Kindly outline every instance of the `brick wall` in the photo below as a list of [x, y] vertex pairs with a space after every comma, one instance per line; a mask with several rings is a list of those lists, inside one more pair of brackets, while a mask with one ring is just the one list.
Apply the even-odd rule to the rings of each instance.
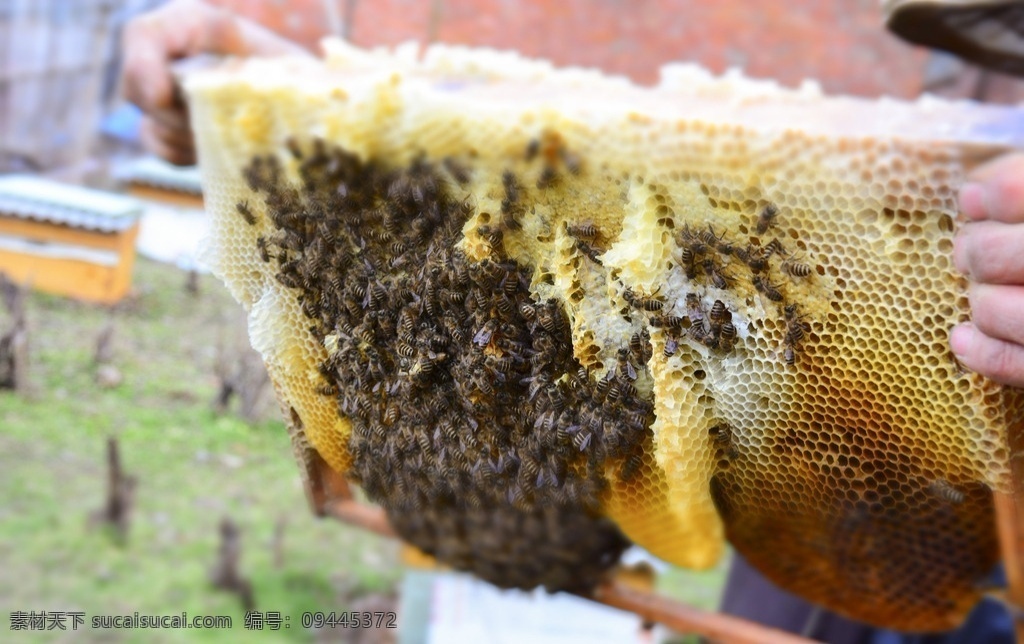
[[[910, 98], [923, 89], [930, 63], [928, 51], [904, 43], [884, 30], [879, 0], [807, 0], [785, 3], [772, 0], [748, 0], [741, 2], [691, 0], [211, 0], [247, 15], [310, 47], [333, 29], [345, 30], [358, 45], [396, 44], [410, 39], [514, 49], [531, 56], [547, 58], [560, 65], [584, 65], [626, 75], [643, 84], [657, 81], [657, 67], [667, 61], [696, 61], [718, 74], [733, 66], [742, 67], [749, 76], [775, 79], [791, 87], [806, 78], [817, 79], [827, 92], [872, 96], [887, 95]], [[1006, 102], [1024, 99], [1019, 80], [997, 77], [985, 86], [989, 99]], [[961, 67], [949, 84], [937, 90], [949, 96], [970, 96], [976, 89], [976, 72]]]

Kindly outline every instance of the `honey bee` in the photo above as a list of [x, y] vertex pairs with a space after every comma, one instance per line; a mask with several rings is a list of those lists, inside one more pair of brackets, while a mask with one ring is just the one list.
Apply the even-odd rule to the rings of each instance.
[[623, 396], [632, 398], [636, 396], [638, 392], [634, 385], [629, 382], [625, 381], [619, 381], [618, 384], [619, 387]]
[[683, 318], [678, 316], [670, 315], [657, 315], [650, 318], [649, 322], [652, 327], [659, 328], [664, 328], [677, 329], [682, 326]]
[[500, 359], [495, 363], [495, 369], [502, 374], [507, 374], [513, 371], [516, 366], [517, 360], [511, 356], [507, 356]]
[[784, 350], [784, 359], [785, 363], [789, 366], [794, 366], [796, 359], [796, 355], [794, 347], [791, 345], [787, 345]]
[[473, 341], [476, 346], [483, 347], [489, 344], [492, 338], [492, 336], [498, 325], [498, 321], [492, 319], [485, 324], [474, 336]]
[[520, 230], [522, 226], [519, 220], [519, 217], [522, 211], [521, 208], [515, 207], [511, 207], [506, 208], [503, 201], [502, 218], [501, 223], [504, 228], [510, 230]]
[[618, 368], [620, 375], [624, 373], [631, 380], [636, 380], [637, 376], [635, 368], [630, 360], [630, 351], [625, 348], [620, 348], [617, 354]]
[[416, 443], [417, 443], [422, 453], [427, 454], [433, 454], [433, 445], [430, 437], [424, 432], [420, 431], [415, 434]]
[[715, 323], [720, 323], [728, 317], [732, 317], [725, 305], [721, 300], [715, 300], [709, 313], [710, 320]]
[[592, 439], [592, 435], [591, 432], [585, 430], [581, 430], [574, 435], [572, 441], [578, 451], [585, 451], [590, 444]]
[[787, 328], [786, 343], [792, 345], [796, 344], [803, 339], [805, 333], [810, 331], [810, 324], [803, 320], [804, 316], [798, 314], [797, 304], [790, 304], [785, 307], [784, 311], [784, 315], [787, 322]]
[[256, 217], [249, 207], [247, 201], [236, 203], [236, 208], [248, 225], [252, 226], [256, 224]]
[[392, 237], [386, 230], [372, 229], [367, 232], [367, 236], [372, 240], [381, 244], [385, 244], [391, 241]]
[[764, 247], [764, 251], [767, 257], [775, 254], [786, 257], [788, 253], [778, 238], [775, 238]]
[[929, 484], [929, 490], [938, 497], [951, 504], [956, 505], [963, 503], [966, 498], [965, 493], [960, 489], [945, 479], [938, 479]]
[[570, 225], [567, 221], [565, 225], [567, 233], [573, 237], [587, 239], [592, 239], [598, 236], [599, 232], [596, 226], [591, 223], [587, 223]]
[[338, 388], [332, 384], [324, 384], [317, 387], [317, 393], [324, 396], [335, 396], [338, 392]]
[[582, 161], [579, 155], [571, 152], [564, 147], [560, 147], [558, 151], [559, 156], [562, 162], [569, 173], [575, 176], [579, 175], [582, 169]]
[[533, 161], [537, 156], [540, 153], [541, 145], [540, 139], [536, 138], [532, 138], [527, 144], [524, 157], [527, 162]]
[[505, 170], [502, 177], [502, 181], [505, 193], [505, 202], [508, 202], [510, 205], [519, 202], [519, 190], [518, 183], [514, 174], [511, 170]]
[[778, 208], [775, 204], [769, 203], [762, 210], [758, 217], [755, 227], [756, 232], [760, 235], [765, 233], [773, 224], [779, 212]]
[[621, 399], [622, 391], [619, 383], [611, 381], [605, 396], [606, 402], [615, 403]]
[[758, 275], [753, 278], [752, 283], [757, 290], [766, 296], [769, 300], [777, 302], [784, 300], [782, 294], [775, 285], [771, 284], [769, 280], [762, 276]]
[[600, 250], [588, 243], [582, 240], [577, 240], [575, 243], [575, 248], [593, 262], [599, 265], [603, 265], [603, 264], [600, 258], [601, 252]]
[[720, 334], [721, 339], [726, 343], [731, 346], [737, 336], [737, 331], [732, 322], [726, 322], [721, 325]]
[[745, 261], [752, 272], [757, 273], [764, 271], [768, 266], [768, 257], [762, 249], [758, 247], [749, 246], [744, 250], [742, 259]]
[[810, 276], [812, 272], [812, 268], [807, 264], [798, 261], [794, 258], [790, 258], [783, 262], [781, 266], [784, 272], [785, 272], [792, 277], [799, 277], [801, 278]]
[[515, 310], [513, 301], [506, 295], [502, 294], [496, 301], [496, 307], [500, 314], [505, 318], [511, 318]]
[[401, 330], [407, 334], [412, 334], [415, 328], [415, 320], [412, 313], [407, 310], [401, 314], [399, 326]]
[[710, 428], [709, 433], [714, 444], [719, 447], [723, 447], [729, 444], [732, 439], [732, 428], [726, 423], [721, 423]]
[[694, 293], [688, 293], [685, 298], [687, 310], [687, 316], [691, 324], [695, 325], [699, 322], [703, 322], [704, 313], [699, 296]]
[[707, 243], [703, 240], [706, 235], [703, 231], [699, 233], [695, 232], [686, 224], [677, 234], [676, 238], [677, 244], [681, 247], [689, 247], [695, 255], [702, 255], [707, 252]]
[[442, 420], [439, 425], [439, 429], [442, 436], [447, 440], [453, 443], [457, 442], [458, 438], [458, 434], [453, 425], [448, 420]]
[[684, 267], [684, 271], [688, 279], [693, 279], [696, 277], [696, 273], [694, 259], [694, 254], [692, 250], [689, 246], [682, 246], [680, 250], [681, 261]]
[[457, 321], [451, 318], [447, 317], [443, 321], [444, 325], [450, 336], [454, 339], [456, 343], [461, 344], [465, 341], [465, 334]]
[[546, 190], [555, 184], [558, 180], [558, 174], [554, 167], [546, 164], [542, 169], [536, 183], [536, 187], [541, 190]]
[[623, 297], [631, 307], [641, 309], [649, 312], [653, 312], [662, 310], [664, 303], [653, 296], [637, 296], [634, 292], [631, 287], [626, 287], [623, 293]]
[[376, 336], [373, 328], [365, 323], [356, 330], [356, 335], [364, 342], [368, 344], [373, 344], [376, 338]]
[[635, 477], [642, 466], [642, 458], [638, 453], [634, 452], [624, 462], [620, 470], [620, 478], [624, 481], [628, 481]]
[[520, 471], [531, 483], [536, 480], [540, 471], [540, 463], [532, 458], [527, 457], [522, 460], [520, 467]]
[[688, 335], [711, 349], [716, 349], [720, 346], [719, 333], [713, 326], [709, 328], [708, 324], [702, 321], [700, 324], [695, 324], [690, 327], [688, 331]]
[[642, 332], [634, 333], [630, 340], [630, 351], [634, 354], [641, 365], [646, 365], [651, 356], [651, 349], [649, 339], [649, 335], [645, 328]]
[[535, 320], [536, 314], [536, 310], [534, 306], [528, 303], [524, 303], [519, 306], [520, 313], [525, 320], [530, 321]]
[[471, 179], [470, 173], [465, 167], [458, 163], [455, 159], [449, 157], [444, 159], [443, 164], [448, 171], [458, 184], [463, 185], [467, 184]]
[[666, 342], [665, 346], [663, 350], [663, 357], [668, 358], [674, 356], [678, 349], [678, 342], [673, 338], [669, 338]]
[[477, 227], [476, 233], [489, 244], [492, 250], [497, 250], [502, 243], [503, 239], [503, 232], [499, 229], [486, 224], [484, 224]]
[[698, 235], [699, 239], [708, 247], [717, 247], [721, 239], [719, 235], [715, 231], [712, 225], [708, 222], [707, 230], [701, 231]]
[[519, 277], [517, 273], [513, 272], [508, 272], [500, 285], [504, 294], [507, 296], [512, 297], [516, 294], [519, 284]]
[[551, 334], [557, 333], [558, 329], [558, 318], [546, 308], [539, 314], [538, 321], [544, 330]]
[[249, 188], [253, 191], [258, 191], [266, 187], [267, 184], [263, 176], [262, 169], [263, 159], [257, 156], [253, 158], [251, 162], [244, 170], [244, 178]]
[[303, 160], [303, 155], [302, 151], [297, 141], [294, 137], [290, 136], [285, 139], [285, 145], [293, 157], [297, 160]]
[[723, 234], [723, 237], [719, 237], [717, 241], [717, 249], [720, 254], [728, 256], [733, 254], [735, 248], [733, 243], [725, 240]]
[[728, 278], [725, 276], [720, 267], [716, 264], [712, 258], [706, 258], [703, 262], [703, 267], [706, 275], [708, 275], [715, 287], [721, 289], [726, 289], [729, 285]]
[[268, 242], [266, 238], [262, 236], [258, 236], [256, 241], [259, 252], [260, 257], [263, 262], [270, 262], [271, 258], [269, 253], [269, 249]]

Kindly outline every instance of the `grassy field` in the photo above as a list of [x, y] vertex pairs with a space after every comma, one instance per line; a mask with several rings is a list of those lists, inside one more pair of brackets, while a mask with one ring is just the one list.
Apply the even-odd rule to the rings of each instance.
[[[219, 385], [213, 371], [218, 344], [246, 343], [244, 321], [237, 306], [215, 279], [203, 278], [198, 298], [185, 292], [183, 272], [142, 260], [135, 273], [136, 298], [116, 311], [36, 294], [29, 299], [32, 393], [26, 398], [0, 394], [0, 612], [38, 610], [84, 611], [87, 616], [105, 614], [212, 614], [233, 616], [236, 631], [89, 631], [73, 641], [237, 641], [244, 614], [238, 596], [213, 589], [207, 577], [216, 560], [221, 517], [229, 516], [242, 528], [242, 571], [253, 583], [257, 608], [295, 616], [306, 610], [342, 609], [361, 593], [393, 590], [400, 576], [394, 544], [333, 521], [315, 519], [307, 507], [287, 436], [267, 389], [266, 420], [250, 426], [232, 414], [216, 415], [210, 406]], [[118, 436], [124, 469], [139, 478], [128, 542], [120, 546], [110, 533], [90, 526], [89, 515], [104, 504], [106, 488], [106, 437]], [[95, 385], [93, 355], [96, 337], [112, 315], [116, 323], [113, 363], [125, 377], [120, 387], [105, 389]], [[275, 567], [271, 544], [276, 523], [285, 521], [283, 566]], [[309, 641], [312, 635], [296, 625], [286, 634], [263, 633], [264, 640]], [[52, 633], [26, 640], [53, 641]]]
[[[286, 433], [268, 388], [261, 421], [250, 425], [231, 413], [216, 415], [210, 406], [218, 387], [214, 369], [218, 346], [246, 347], [244, 316], [220, 284], [210, 276], [201, 279], [199, 296], [186, 293], [182, 271], [143, 260], [136, 267], [132, 300], [113, 311], [34, 293], [29, 299], [32, 392], [26, 397], [0, 393], [0, 614], [23, 610], [82, 611], [87, 615], [148, 614], [232, 615], [234, 630], [91, 631], [65, 636], [69, 641], [126, 642], [238, 641], [244, 614], [238, 597], [212, 588], [208, 576], [216, 560], [220, 519], [229, 515], [242, 529], [242, 571], [253, 583], [257, 608], [293, 616], [291, 630], [259, 635], [257, 641], [311, 641], [314, 636], [296, 623], [305, 610], [341, 610], [366, 593], [394, 592], [401, 575], [395, 544], [333, 521], [314, 519], [307, 506]], [[103, 505], [106, 491], [106, 439], [117, 435], [125, 470], [139, 478], [128, 542], [121, 544], [108, 532], [90, 525], [89, 515]], [[671, 570], [660, 578], [665, 593], [707, 608], [715, 606], [725, 568], [697, 574]], [[115, 325], [113, 362], [125, 378], [119, 387], [103, 388], [96, 384], [93, 354], [97, 336], [112, 317]], [[276, 523], [285, 522], [283, 565], [275, 566], [272, 543]], [[24, 641], [54, 641], [62, 638], [54, 633], [25, 635]]]

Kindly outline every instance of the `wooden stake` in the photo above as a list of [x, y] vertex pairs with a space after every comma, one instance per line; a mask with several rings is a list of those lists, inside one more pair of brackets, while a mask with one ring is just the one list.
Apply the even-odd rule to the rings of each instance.
[[134, 494], [137, 483], [137, 478], [124, 472], [121, 465], [118, 442], [115, 437], [109, 437], [107, 444], [108, 483], [107, 498], [103, 508], [93, 513], [89, 520], [91, 524], [103, 524], [111, 526], [119, 541], [124, 543], [127, 539], [134, 500]]
[[238, 572], [241, 554], [241, 540], [240, 529], [230, 518], [226, 517], [221, 520], [220, 528], [221, 542], [218, 559], [210, 575], [212, 584], [216, 587], [238, 594], [241, 600], [245, 611], [252, 611], [255, 606], [252, 583]]
[[9, 330], [5, 331], [0, 330], [0, 388], [12, 389], [17, 393], [24, 394], [28, 392], [28, 355], [29, 351], [28, 330], [25, 314], [25, 302], [28, 289], [8, 279], [0, 272], [0, 297], [4, 302], [5, 308], [9, 311], [12, 322]]

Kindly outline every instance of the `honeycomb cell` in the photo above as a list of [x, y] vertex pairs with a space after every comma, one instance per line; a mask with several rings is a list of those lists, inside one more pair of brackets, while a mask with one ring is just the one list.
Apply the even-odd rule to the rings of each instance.
[[[897, 132], [877, 106], [773, 92], [734, 103], [723, 80], [650, 88], [490, 52], [433, 46], [422, 58], [332, 44], [328, 60], [239, 61], [188, 80], [212, 228], [207, 261], [249, 313], [250, 337], [267, 364], [301, 464], [315, 451], [384, 506], [401, 535], [450, 564], [505, 586], [584, 590], [605, 574], [629, 538], [674, 564], [712, 566], [726, 539], [779, 585], [850, 617], [898, 629], [930, 632], [955, 626], [979, 597], [976, 583], [996, 561], [991, 490], [1007, 487], [1006, 428], [1022, 423], [1022, 395], [962, 371], [948, 350], [948, 328], [970, 317], [965, 282], [948, 260], [958, 225], [955, 194], [964, 173], [961, 149], [928, 124], [958, 122], [959, 108], [933, 102], [926, 118], [894, 101], [883, 107], [907, 116]], [[830, 131], [832, 121], [865, 126], [864, 136]], [[257, 220], [249, 225], [237, 211], [247, 203]], [[804, 276], [787, 261], [807, 264]]]

